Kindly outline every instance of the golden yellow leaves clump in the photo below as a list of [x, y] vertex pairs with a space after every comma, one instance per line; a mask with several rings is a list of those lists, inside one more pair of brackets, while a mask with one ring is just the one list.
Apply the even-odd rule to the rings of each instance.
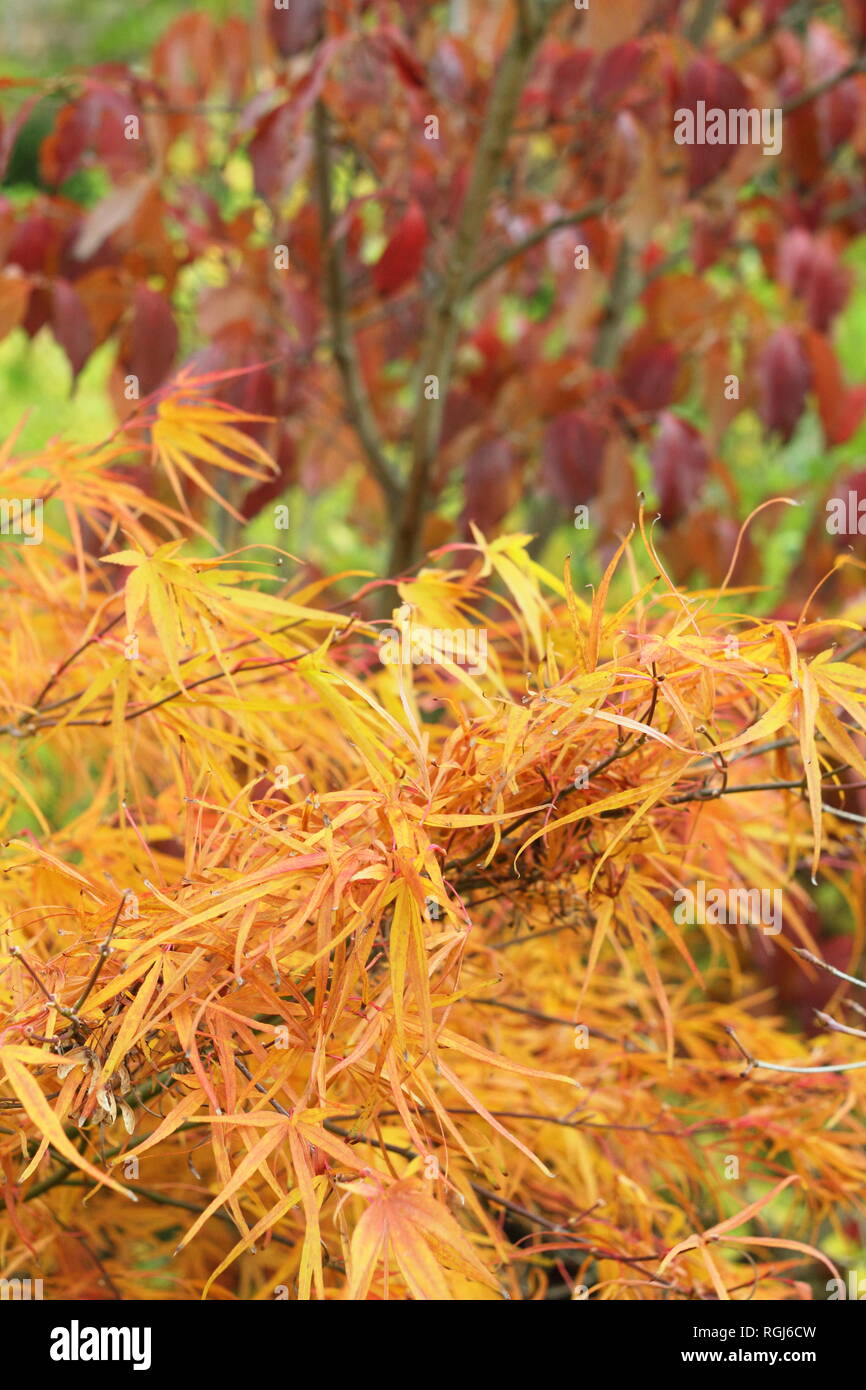
[[[810, 879], [833, 893], [852, 932], [853, 962], [862, 950], [863, 829], [844, 787], [866, 777], [866, 670], [845, 623], [770, 621], [735, 611], [732, 593], [678, 594], [642, 547], [624, 542], [589, 604], [529, 557], [526, 536], [474, 540], [468, 567], [448, 570], [440, 557], [399, 585], [390, 629], [353, 597], [354, 576], [279, 581], [269, 552], [206, 553], [197, 527], [116, 471], [136, 439], [122, 435], [97, 452], [59, 447], [32, 461], [3, 458], [9, 479], [61, 501], [71, 523], [47, 528], [38, 568], [24, 550], [12, 553], [5, 580], [19, 620], [2, 635], [3, 936], [0, 957], [0, 1155], [6, 1180], [0, 1230], [5, 1271], [49, 1269], [67, 1297], [86, 1298], [104, 1269], [122, 1298], [405, 1298], [540, 1298], [556, 1286], [601, 1297], [801, 1297], [835, 1248], [865, 1176], [861, 1039], [853, 1026], [811, 1041], [778, 1014], [753, 947], [770, 923], [753, 917], [677, 920], [677, 892], [783, 893], [782, 957], [820, 953]], [[190, 383], [151, 418], [154, 467], [213, 493], [200, 468], [265, 467], [230, 410], [189, 403]], [[470, 675], [463, 636], [484, 629], [483, 660]], [[61, 1236], [73, 1208], [81, 1239], [72, 1252]]]

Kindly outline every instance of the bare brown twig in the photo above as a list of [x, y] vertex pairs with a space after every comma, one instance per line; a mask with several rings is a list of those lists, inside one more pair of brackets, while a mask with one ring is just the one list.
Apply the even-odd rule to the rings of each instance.
[[384, 451], [371, 405], [366, 393], [348, 320], [347, 291], [341, 240], [336, 238], [332, 202], [332, 176], [330, 146], [330, 117], [321, 98], [315, 104], [313, 116], [314, 141], [316, 154], [316, 184], [321, 233], [325, 254], [325, 291], [330, 317], [334, 358], [343, 381], [349, 416], [363, 446], [369, 467], [391, 507], [400, 506], [401, 490]]

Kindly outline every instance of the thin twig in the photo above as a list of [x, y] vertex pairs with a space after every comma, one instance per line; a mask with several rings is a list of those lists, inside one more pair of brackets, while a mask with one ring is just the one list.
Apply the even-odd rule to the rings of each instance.
[[332, 200], [332, 177], [330, 147], [330, 121], [325, 103], [320, 98], [314, 106], [313, 125], [316, 159], [316, 184], [321, 236], [325, 251], [325, 293], [330, 315], [334, 358], [343, 381], [349, 417], [363, 446], [371, 472], [379, 484], [392, 508], [400, 506], [401, 489], [383, 449], [374, 415], [366, 393], [348, 320], [345, 270], [342, 254], [342, 242], [335, 234]]
[[[420, 374], [412, 441], [412, 465], [397, 521], [388, 572], [396, 575], [414, 560], [425, 513], [430, 501], [430, 476], [438, 450], [459, 328], [459, 307], [469, 285], [474, 257], [480, 244], [490, 197], [503, 165], [509, 137], [547, 11], [555, 7], [547, 5], [538, 11], [539, 22], [533, 23], [532, 6], [522, 12], [498, 70], [445, 273], [428, 315], [420, 357]], [[434, 399], [427, 398], [425, 380], [435, 377], [438, 391]]]
[[866, 988], [866, 981], [857, 978], [844, 972], [818, 957], [804, 947], [792, 947], [793, 951], [808, 962], [824, 970], [837, 978], [861, 988]]
[[483, 266], [470, 278], [466, 287], [466, 293], [470, 294], [508, 262], [521, 256], [557, 231], [570, 227], [599, 216], [609, 209], [609, 203], [602, 199], [598, 199], [583, 208], [569, 214], [565, 214], [536, 229], [521, 240], [506, 248]]
[[747, 1064], [745, 1075], [755, 1068], [764, 1069], [786, 1073], [811, 1074], [828, 1073], [835, 1073], [858, 1069], [866, 1067], [866, 1060], [851, 1062], [809, 1066], [795, 1066], [763, 1060], [753, 1057], [739, 1040], [732, 1027], [724, 1025], [725, 1032], [731, 1037]]

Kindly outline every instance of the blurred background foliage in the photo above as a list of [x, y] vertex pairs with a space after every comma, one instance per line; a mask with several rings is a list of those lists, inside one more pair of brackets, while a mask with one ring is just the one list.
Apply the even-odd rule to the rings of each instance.
[[[74, 91], [74, 73], [122, 63], [143, 77], [151, 70], [151, 53], [176, 23], [194, 12], [209, 16], [216, 25], [242, 19], [254, 34], [262, 16], [256, 0], [153, 0], [139, 8], [118, 0], [44, 0], [39, 6], [7, 5], [0, 17], [0, 78], [45, 80], [45, 91], [15, 138], [1, 192], [22, 215], [47, 188], [40, 172], [40, 149]], [[768, 434], [765, 420], [747, 403], [721, 435], [718, 459], [737, 481], [737, 523], [770, 495], [794, 495], [803, 506], [771, 509], [754, 524], [750, 580], [767, 588], [749, 602], [761, 612], [776, 609], [797, 570], [833, 479], [859, 469], [866, 441], [865, 421], [842, 444], [829, 443], [812, 397], [788, 438]], [[116, 354], [114, 340], [99, 343], [76, 376], [48, 324], [33, 333], [17, 327], [0, 340], [0, 428], [4, 437], [25, 417], [19, 447], [35, 450], [57, 433], [96, 442], [117, 423], [110, 396], [110, 377]], [[289, 482], [280, 497], [290, 505], [290, 531], [280, 539], [317, 569], [364, 568], [383, 574], [387, 567], [387, 547], [380, 530], [358, 524], [357, 501], [364, 491], [364, 466], [350, 462], [339, 477], [331, 469], [325, 487]], [[237, 144], [236, 116], [214, 114], [208, 160], [203, 162], [192, 131], [176, 132], [168, 167], [180, 178], [191, 179], [216, 202], [224, 222], [250, 214], [258, 221], [263, 206], [249, 147]], [[537, 491], [526, 476], [497, 525], [503, 530], [541, 530], [538, 557], [557, 571], [570, 554], [575, 582], [586, 585], [596, 579], [599, 563], [592, 532], [575, 531], [568, 518], [539, 514]], [[866, 383], [866, 236], [851, 234], [838, 260], [850, 276], [848, 296], [828, 329], [848, 387]], [[695, 267], [686, 222], [676, 244], [677, 271], [702, 275], [723, 294], [740, 285], [771, 315], [785, 319], [778, 283], [756, 247], [745, 244], [704, 270]], [[388, 231], [376, 182], [362, 164], [338, 157], [334, 171], [334, 203], [338, 210], [356, 202], [361, 211], [358, 263], [373, 266], [387, 245]], [[719, 5], [747, 35], [740, 47], [758, 47], [751, 13], [762, 13], [770, 44], [774, 26], [787, 25], [807, 48], [810, 23], [846, 30], [851, 8], [843, 4], [743, 4]], [[204, 254], [181, 269], [172, 293], [183, 361], [207, 344], [195, 311], [202, 291], [229, 283], [219, 255]], [[504, 286], [498, 310], [501, 338], [518, 337], [523, 323], [547, 319], [556, 283], [535, 283], [524, 289], [519, 282]], [[111, 180], [95, 160], [70, 175], [59, 190], [82, 208], [94, 208], [111, 190]], [[659, 496], [651, 460], [651, 439], [645, 434], [631, 443], [630, 466], [652, 509]], [[426, 26], [463, 35], [469, 14], [461, 0], [420, 7]], [[699, 392], [693, 390], [674, 402], [678, 415], [704, 430], [707, 418]], [[463, 500], [457, 468], [457, 485], [446, 486], [437, 505], [441, 516], [457, 527]], [[711, 512], [731, 511], [723, 480], [710, 475], [700, 502]], [[234, 540], [274, 541], [271, 512], [261, 511]], [[418, 4], [392, 7], [386, 18], [399, 20], [404, 8], [410, 39], [418, 37]], [[645, 311], [634, 303], [623, 312], [623, 325], [637, 332]], [[359, 6], [359, 25], [369, 27], [388, 6]], [[6, 90], [0, 104], [9, 117], [21, 102], [20, 90]], [[761, 195], [761, 177], [743, 183], [741, 202]], [[696, 583], [712, 582], [713, 575], [698, 564], [691, 576]], [[675, 0], [668, 8], [677, 19], [692, 15]], [[508, 14], [509, 6], [490, 0], [490, 13]], [[301, 204], [295, 194], [288, 201], [289, 214]], [[300, 0], [302, 13], [317, 8], [307, 0]], [[634, 41], [624, 32], [622, 50]]]
[[47, 76], [67, 74], [74, 67], [116, 62], [135, 63], [154, 45], [172, 22], [194, 8], [221, 20], [251, 12], [252, 7], [243, 0], [199, 0], [193, 5], [183, 0], [147, 0], [147, 4], [131, 4], [124, 0], [40, 0], [39, 4], [6, 3], [0, 15], [0, 73], [5, 76]]

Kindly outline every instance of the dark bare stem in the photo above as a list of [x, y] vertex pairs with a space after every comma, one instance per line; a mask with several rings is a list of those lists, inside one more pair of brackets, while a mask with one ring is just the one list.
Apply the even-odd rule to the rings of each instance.
[[833, 658], [834, 662], [842, 662], [847, 661], [849, 657], [866, 647], [866, 632], [863, 632], [848, 645], [835, 653]]
[[615, 359], [622, 326], [628, 307], [638, 287], [635, 279], [631, 246], [627, 237], [622, 237], [607, 300], [601, 319], [593, 353], [593, 364], [599, 367], [610, 367]]
[[609, 209], [609, 205], [604, 199], [599, 199], [573, 213], [563, 215], [536, 229], [514, 245], [506, 248], [482, 267], [470, 278], [466, 288], [466, 293], [472, 293], [503, 266], [526, 253], [558, 230], [577, 225], [592, 218], [600, 216]]
[[129, 890], [125, 890], [122, 896], [106, 936], [99, 948], [98, 955], [91, 974], [79, 998], [73, 1007], [73, 1015], [77, 1017], [81, 1009], [95, 986], [105, 962], [111, 952], [111, 941], [122, 910], [126, 902]]
[[835, 73], [790, 99], [782, 109], [785, 115], [797, 110], [830, 91], [843, 82], [866, 71], [866, 60], [860, 59], [849, 64]]
[[315, 103], [313, 118], [317, 196], [322, 240], [325, 258], [325, 293], [329, 311], [334, 357], [343, 382], [349, 418], [363, 446], [370, 471], [382, 489], [390, 507], [398, 507], [401, 497], [401, 489], [383, 449], [374, 415], [366, 393], [348, 320], [347, 290], [341, 240], [335, 234], [332, 200], [332, 176], [330, 146], [330, 120], [323, 100]]
[[[33, 702], [33, 709], [38, 710], [47, 694], [65, 670], [85, 651], [93, 644], [98, 642], [122, 620], [124, 613], [120, 612], [104, 627], [85, 641], [62, 662], [58, 665]], [[22, 716], [22, 722], [26, 722], [27, 716]]]

